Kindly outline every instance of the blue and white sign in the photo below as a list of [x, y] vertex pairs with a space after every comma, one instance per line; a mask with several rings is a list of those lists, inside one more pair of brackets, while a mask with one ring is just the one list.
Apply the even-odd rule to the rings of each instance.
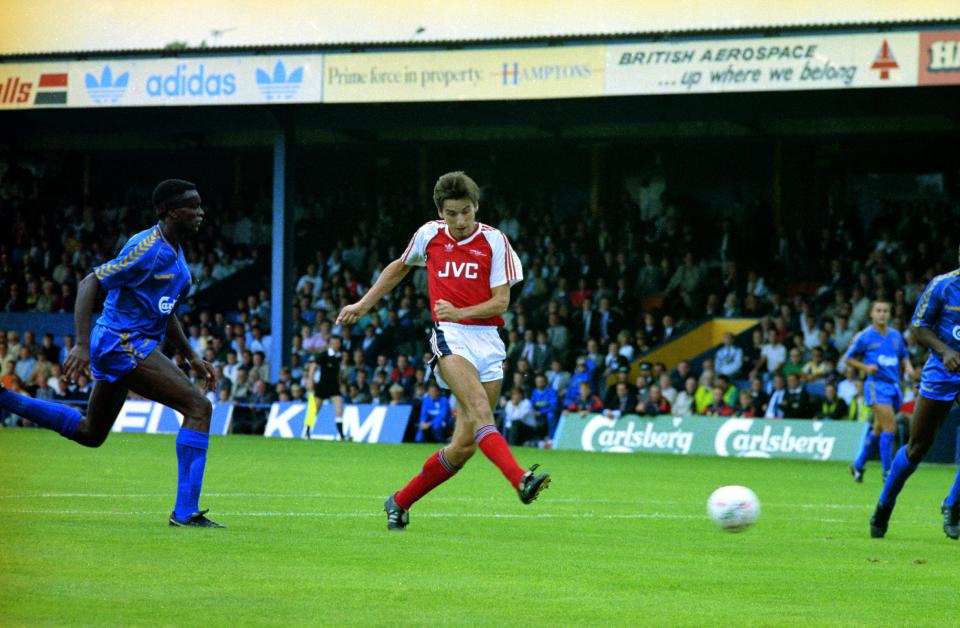
[[71, 90], [68, 101], [70, 107], [207, 105], [220, 105], [321, 102], [323, 91], [322, 54], [307, 55], [289, 55], [214, 57], [176, 57], [160, 59], [115, 59], [96, 61], [64, 62], [62, 70], [69, 74], [68, 86]]
[[[113, 426], [112, 431], [117, 432], [133, 432], [157, 434], [177, 433], [180, 428], [183, 418], [181, 414], [159, 403], [145, 400], [131, 400], [125, 402]], [[217, 403], [213, 407], [211, 419], [210, 434], [225, 435], [229, 432], [233, 411], [233, 405]]]
[[[345, 437], [358, 442], [383, 443], [402, 443], [412, 407], [408, 405], [377, 406], [365, 405], [344, 405], [343, 426]], [[268, 437], [291, 438], [304, 438], [306, 433], [305, 424], [307, 405], [303, 403], [275, 403], [270, 409], [264, 435]], [[338, 434], [333, 407], [330, 403], [324, 403], [318, 411], [316, 423], [311, 431], [311, 439], [322, 440], [334, 440]]]

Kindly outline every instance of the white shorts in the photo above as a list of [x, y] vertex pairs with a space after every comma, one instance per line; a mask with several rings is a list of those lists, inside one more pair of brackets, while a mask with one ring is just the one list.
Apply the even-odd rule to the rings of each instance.
[[[504, 344], [499, 335], [497, 327], [493, 326], [465, 325], [448, 322], [434, 323], [434, 330], [430, 340], [430, 347], [435, 359], [448, 355], [458, 355], [470, 362], [478, 371], [481, 383], [503, 379], [503, 362], [506, 357]], [[440, 376], [439, 369], [435, 368], [437, 382], [443, 388], [450, 389]]]

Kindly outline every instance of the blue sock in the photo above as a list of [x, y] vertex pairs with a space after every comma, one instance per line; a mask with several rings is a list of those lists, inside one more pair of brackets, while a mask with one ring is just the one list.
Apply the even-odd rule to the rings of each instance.
[[892, 462], [891, 471], [886, 480], [878, 502], [891, 508], [895, 505], [897, 497], [902, 489], [906, 481], [919, 465], [910, 462], [906, 454], [906, 446], [902, 446], [898, 451]]
[[199, 511], [199, 499], [205, 466], [209, 437], [208, 433], [181, 428], [176, 439], [176, 448], [178, 463], [178, 486], [176, 504], [174, 510], [175, 517], [181, 521], [186, 521], [193, 514]]
[[884, 474], [888, 473], [891, 467], [893, 454], [893, 450], [894, 434], [884, 432], [880, 434], [879, 445], [880, 457]]
[[83, 416], [78, 410], [63, 404], [48, 401], [38, 400], [4, 389], [0, 388], [0, 407], [12, 413], [25, 418], [43, 427], [57, 432], [66, 438], [72, 439]]
[[867, 460], [871, 454], [877, 442], [877, 439], [873, 431], [872, 426], [869, 426], [863, 440], [860, 452], [853, 464], [854, 468], [862, 471], [865, 467]]
[[954, 483], [944, 503], [946, 506], [951, 507], [959, 501], [960, 501], [960, 471], [959, 469]]

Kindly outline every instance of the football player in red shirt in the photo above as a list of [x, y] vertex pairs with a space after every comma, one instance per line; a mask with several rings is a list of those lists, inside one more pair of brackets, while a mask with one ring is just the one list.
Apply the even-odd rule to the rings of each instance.
[[413, 266], [426, 266], [434, 329], [430, 343], [436, 366], [438, 383], [456, 394], [458, 407], [455, 429], [451, 443], [431, 456], [419, 474], [385, 502], [389, 530], [403, 530], [408, 524], [410, 507], [431, 490], [454, 475], [472, 456], [478, 448], [497, 466], [515, 489], [524, 504], [530, 504], [551, 481], [548, 473], [536, 473], [537, 464], [525, 471], [518, 465], [506, 441], [494, 426], [492, 410], [498, 400], [503, 374], [504, 346], [497, 329], [504, 324], [500, 316], [509, 307], [510, 286], [522, 280], [522, 268], [505, 235], [498, 230], [475, 221], [479, 200], [479, 186], [463, 172], [451, 172], [440, 177], [435, 186], [434, 201], [441, 219], [426, 223], [416, 232], [402, 256], [388, 265], [375, 283], [358, 302], [344, 307], [337, 319], [337, 324], [354, 324], [404, 278]]

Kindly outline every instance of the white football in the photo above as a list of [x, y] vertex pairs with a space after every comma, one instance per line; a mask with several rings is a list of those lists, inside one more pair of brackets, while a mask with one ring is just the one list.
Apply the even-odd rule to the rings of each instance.
[[708, 499], [707, 508], [709, 516], [717, 526], [726, 531], [737, 532], [747, 529], [755, 523], [760, 513], [760, 503], [756, 494], [750, 489], [743, 486], [731, 485], [721, 487], [715, 490]]

